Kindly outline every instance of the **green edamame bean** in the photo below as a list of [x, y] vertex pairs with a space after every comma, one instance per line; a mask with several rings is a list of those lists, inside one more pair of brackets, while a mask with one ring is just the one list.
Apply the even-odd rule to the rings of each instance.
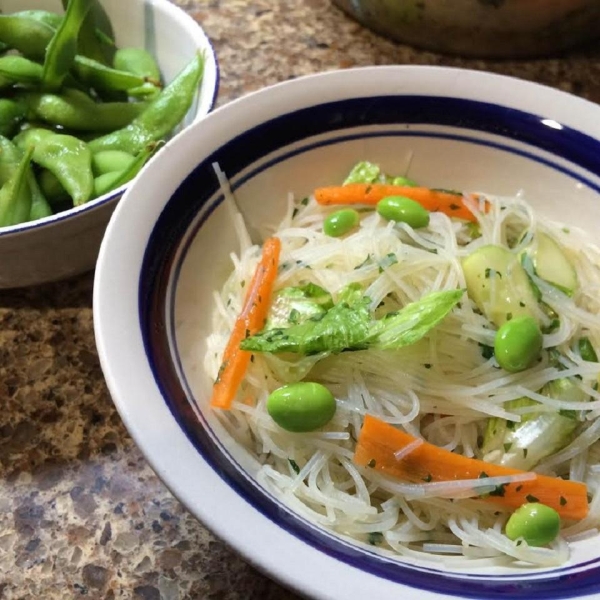
[[18, 95], [17, 98], [27, 106], [32, 117], [53, 125], [57, 125], [73, 131], [93, 131], [104, 132], [122, 128], [128, 124], [146, 108], [147, 104], [143, 103], [123, 102], [114, 102], [96, 103], [84, 94], [77, 90], [66, 90], [61, 94], [29, 92]]
[[10, 179], [4, 184], [0, 190], [0, 226], [7, 226], [14, 225], [28, 221], [31, 209], [31, 195], [29, 189], [27, 176], [29, 172], [33, 149], [29, 148], [22, 157], [16, 170]]
[[0, 136], [12, 137], [17, 130], [20, 123], [25, 119], [27, 112], [25, 105], [20, 102], [4, 98], [0, 98]]
[[543, 336], [536, 320], [529, 316], [520, 316], [505, 322], [499, 329], [495, 337], [494, 352], [497, 362], [501, 367], [510, 372], [517, 372], [525, 370], [533, 364], [539, 356], [542, 348]]
[[333, 237], [339, 237], [344, 235], [357, 226], [360, 220], [360, 215], [355, 209], [343, 209], [328, 215], [324, 221], [323, 230], [326, 235]]
[[202, 55], [198, 54], [194, 58], [157, 97], [153, 99], [141, 115], [124, 128], [91, 141], [89, 145], [93, 153], [103, 150], [121, 150], [135, 154], [143, 150], [149, 143], [160, 140], [170, 133], [183, 119], [191, 106], [193, 102], [201, 80], [204, 68], [204, 60]]
[[15, 15], [0, 15], [0, 41], [9, 48], [17, 50], [26, 57], [35, 60], [40, 60], [44, 58], [46, 49], [54, 34], [54, 29], [46, 24], [31, 18]]
[[115, 150], [111, 150], [107, 151], [102, 151], [97, 153], [92, 156], [92, 167], [95, 177], [110, 173], [120, 172], [130, 167], [135, 160], [134, 156], [126, 152]]
[[429, 223], [430, 217], [429, 212], [418, 203], [413, 200], [403, 196], [389, 196], [379, 201], [376, 208], [377, 212], [384, 218], [391, 221], [407, 223], [410, 227], [417, 228], [426, 227]]
[[327, 423], [333, 418], [336, 408], [335, 399], [329, 390], [321, 384], [310, 382], [299, 382], [278, 388], [269, 395], [267, 402], [267, 411], [276, 423], [285, 430], [293, 432], [305, 432], [312, 431], [321, 427]]
[[413, 180], [409, 178], [401, 176], [397, 177], [394, 177], [391, 182], [392, 185], [394, 185], [406, 187], [418, 187], [418, 184]]
[[508, 521], [505, 528], [506, 536], [513, 541], [522, 538], [531, 546], [543, 546], [548, 544], [556, 538], [560, 529], [560, 517], [557, 511], [550, 507], [540, 503], [527, 503], [518, 508], [511, 516]]
[[579, 339], [578, 345], [581, 358], [586, 361], [591, 362], [598, 362], [598, 357], [588, 337], [584, 337]]
[[87, 0], [70, 0], [67, 6], [65, 14], [59, 27], [55, 31], [45, 51], [43, 71], [43, 81], [44, 89], [55, 90], [60, 87], [73, 65], [77, 54], [77, 41], [81, 27], [91, 7], [91, 3]]
[[154, 57], [143, 48], [121, 48], [116, 51], [113, 61], [114, 68], [119, 70], [128, 72], [140, 76], [158, 83], [162, 80], [159, 68]]

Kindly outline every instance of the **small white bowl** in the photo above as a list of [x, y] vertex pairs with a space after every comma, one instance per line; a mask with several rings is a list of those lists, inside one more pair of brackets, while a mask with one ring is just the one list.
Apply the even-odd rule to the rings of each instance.
[[217, 161], [229, 178], [241, 210], [256, 236], [279, 221], [285, 211], [288, 191], [301, 198], [316, 187], [339, 182], [358, 159], [379, 162], [387, 172], [402, 172], [408, 152], [414, 152], [410, 176], [434, 188], [481, 189], [497, 195], [514, 195], [521, 189], [539, 212], [594, 232], [600, 231], [600, 107], [561, 92], [524, 81], [479, 72], [427, 67], [377, 67], [322, 74], [280, 84], [228, 104], [176, 138], [148, 165], [116, 209], [102, 246], [95, 281], [94, 316], [99, 357], [112, 395], [124, 422], [157, 473], [193, 514], [261, 569], [309, 597], [329, 600], [364, 598], [418, 600], [449, 597], [534, 599], [591, 596], [600, 588], [600, 546], [597, 538], [573, 542], [570, 563], [554, 570], [514, 568], [454, 570], [408, 558], [391, 559], [309, 523], [257, 483], [253, 462], [226, 433], [207, 404], [212, 384], [202, 367], [213, 309], [213, 296], [231, 269], [230, 253], [238, 251], [238, 242], [210, 163]]
[[[82, 206], [36, 221], [0, 229], [0, 288], [28, 286], [61, 279], [87, 271], [94, 267], [104, 231], [114, 208], [129, 184]], [[204, 117], [212, 109], [218, 89], [218, 70], [216, 58], [210, 42], [202, 29], [190, 16], [167, 0], [100, 0], [112, 23], [118, 46], [144, 47], [155, 56], [167, 84], [190, 61], [196, 52], [204, 52], [205, 68], [202, 84], [195, 101], [176, 133]], [[0, 0], [0, 12], [5, 14], [28, 9], [42, 9], [63, 13], [61, 0]]]

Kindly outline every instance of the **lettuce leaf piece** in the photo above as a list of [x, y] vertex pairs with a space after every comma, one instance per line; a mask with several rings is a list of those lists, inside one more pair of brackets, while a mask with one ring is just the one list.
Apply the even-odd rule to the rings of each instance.
[[459, 301], [465, 290], [451, 290], [430, 293], [416, 302], [411, 303], [394, 313], [390, 313], [373, 324], [368, 342], [371, 346], [381, 349], [391, 349], [400, 348], [417, 342], [446, 317]]
[[352, 169], [343, 183], [345, 185], [355, 183], [374, 183], [380, 180], [381, 171], [378, 165], [365, 161], [363, 161], [356, 164]]
[[299, 324], [311, 318], [324, 316], [327, 311], [333, 307], [333, 300], [329, 292], [316, 284], [310, 283], [300, 286], [283, 288], [275, 293], [271, 305], [266, 329], [281, 328]]
[[463, 290], [435, 292], [379, 320], [374, 320], [369, 309], [370, 299], [364, 296], [359, 284], [352, 284], [344, 289], [337, 303], [322, 316], [310, 318], [300, 324], [288, 327], [265, 330], [242, 341], [240, 347], [244, 350], [255, 352], [312, 354], [323, 353], [335, 354], [343, 351], [362, 350], [370, 347], [385, 349], [399, 348], [414, 343], [422, 338], [448, 314], [463, 295]]
[[371, 320], [369, 307], [370, 299], [362, 294], [360, 286], [352, 285], [345, 288], [338, 303], [328, 310], [325, 314], [313, 317], [299, 324], [284, 328], [274, 328], [244, 339], [240, 345], [243, 350], [258, 352], [280, 353], [287, 352], [309, 355], [325, 352], [338, 353], [344, 350], [354, 350], [366, 348], [366, 340], [368, 336]]

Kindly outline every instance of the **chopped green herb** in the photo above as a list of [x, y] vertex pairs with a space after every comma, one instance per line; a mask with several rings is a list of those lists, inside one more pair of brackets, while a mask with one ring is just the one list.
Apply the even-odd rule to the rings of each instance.
[[525, 448], [523, 450], [523, 457], [526, 458], [527, 458], [528, 450], [529, 449]]
[[451, 203], [449, 207], [452, 210], [458, 210], [462, 207], [460, 205], [453, 203]]
[[495, 277], [502, 278], [502, 274], [498, 271], [492, 268], [486, 268], [485, 271], [485, 278], [487, 279]]
[[539, 502], [539, 499], [536, 497], [530, 494], [529, 493], [526, 497], [527, 502], [534, 503]]
[[508, 484], [504, 483], [506, 484], [501, 484], [497, 485], [493, 491], [489, 492], [489, 496], [504, 497], [505, 493], [505, 489]]
[[520, 307], [524, 307], [527, 305], [524, 302], [520, 301], [519, 300], [519, 305]]
[[508, 312], [507, 314], [506, 312], [506, 321], [510, 321], [513, 317], [513, 316], [512, 312]]
[[486, 478], [490, 477], [489, 476], [486, 472], [482, 471], [479, 475], [479, 479]]
[[567, 499], [562, 496], [561, 495], [559, 500], [560, 506], [565, 506], [567, 503]]
[[368, 536], [368, 543], [371, 545], [377, 545], [383, 542], [384, 538], [383, 534], [380, 532], [371, 532]]
[[300, 469], [297, 463], [292, 459], [288, 459], [290, 465], [293, 470], [296, 474], [299, 474], [300, 473]]
[[371, 260], [371, 254], [368, 254], [365, 260], [354, 268], [354, 270], [357, 270], [368, 264]]
[[431, 369], [432, 365], [429, 363], [425, 363], [424, 366], [427, 369]]
[[481, 349], [481, 353], [483, 357], [487, 360], [488, 360], [494, 356], [494, 351], [493, 347], [481, 343], [477, 343]]
[[310, 198], [306, 197], [302, 199], [300, 203], [303, 206], [307, 206], [308, 203]]
[[430, 473], [426, 475], [427, 476], [421, 479], [425, 482], [431, 482], [432, 480], [433, 479], [431, 474]]
[[511, 450], [512, 446], [512, 443], [505, 443], [504, 445], [503, 443], [505, 453], [507, 453]]
[[246, 284], [246, 281], [244, 280], [242, 280], [240, 286], [241, 284], [241, 288], [244, 288]]
[[375, 468], [376, 464], [376, 460], [375, 459], [371, 459], [367, 464], [367, 466], [371, 468]]
[[522, 485], [518, 485], [515, 489], [516, 492], [520, 492], [523, 486]]
[[381, 260], [379, 264], [379, 273], [381, 273], [386, 269], [393, 265], [398, 263], [397, 257], [395, 253], [388, 253], [385, 258]]

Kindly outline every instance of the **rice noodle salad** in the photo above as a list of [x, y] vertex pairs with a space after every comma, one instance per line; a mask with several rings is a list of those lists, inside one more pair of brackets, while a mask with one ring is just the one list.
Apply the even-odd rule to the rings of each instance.
[[304, 518], [364, 546], [397, 556], [448, 564], [457, 568], [526, 565], [546, 568], [569, 561], [569, 543], [595, 535], [600, 521], [600, 395], [598, 391], [600, 334], [600, 250], [589, 243], [582, 232], [542, 218], [521, 195], [511, 198], [421, 187], [409, 179], [384, 173], [377, 165], [364, 161], [349, 169], [348, 179], [317, 190], [308, 198], [289, 198], [286, 215], [262, 246], [252, 244], [232, 196], [228, 197], [242, 249], [231, 257], [234, 269], [221, 290], [216, 293], [213, 323], [204, 365], [214, 383], [211, 406], [230, 435], [255, 461], [259, 483]]

